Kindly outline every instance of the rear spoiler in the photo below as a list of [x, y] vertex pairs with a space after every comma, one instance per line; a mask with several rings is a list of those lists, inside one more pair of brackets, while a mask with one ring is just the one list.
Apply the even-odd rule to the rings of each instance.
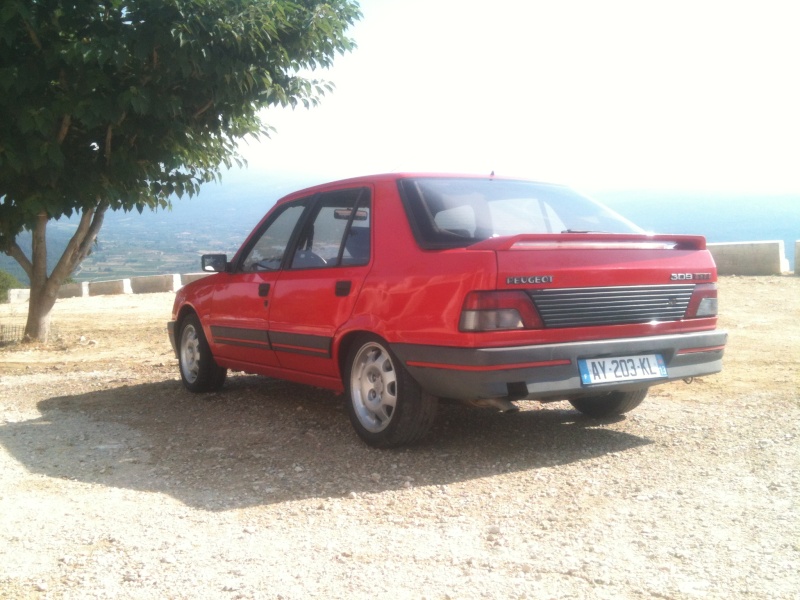
[[584, 233], [575, 233], [545, 234], [521, 234], [510, 236], [493, 237], [468, 246], [469, 250], [490, 250], [501, 251], [515, 249], [521, 250], [532, 249], [629, 249], [706, 250], [706, 238], [698, 235], [664, 234], [653, 235], [641, 234], [623, 234], [590, 232]]

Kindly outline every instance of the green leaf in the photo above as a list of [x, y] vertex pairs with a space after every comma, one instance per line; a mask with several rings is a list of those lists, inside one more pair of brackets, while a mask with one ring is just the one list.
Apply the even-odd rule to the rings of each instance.
[[332, 88], [325, 82], [302, 78], [302, 69], [330, 65], [337, 55], [354, 48], [346, 30], [361, 17], [356, 0], [114, 0], [64, 3], [39, 0], [2, 0], [0, 7], [0, 242], [12, 241], [43, 209], [54, 218], [104, 203], [112, 210], [142, 211], [167, 207], [172, 196], [196, 195], [204, 183], [218, 180], [223, 165], [246, 165], [236, 151], [237, 142], [247, 136], [268, 138], [272, 129], [258, 117], [267, 106], [313, 106]]

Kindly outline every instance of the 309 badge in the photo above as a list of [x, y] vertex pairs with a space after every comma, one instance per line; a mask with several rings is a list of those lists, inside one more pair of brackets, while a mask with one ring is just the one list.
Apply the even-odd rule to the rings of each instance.
[[711, 273], [672, 273], [670, 277], [671, 281], [691, 281], [696, 280], [698, 281], [711, 280]]

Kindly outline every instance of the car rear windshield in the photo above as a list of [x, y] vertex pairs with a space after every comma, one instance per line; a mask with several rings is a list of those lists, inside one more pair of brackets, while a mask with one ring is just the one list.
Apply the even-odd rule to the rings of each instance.
[[427, 249], [465, 247], [482, 240], [492, 237], [522, 234], [555, 234], [565, 232], [643, 233], [641, 229], [626, 219], [593, 200], [581, 195], [565, 186], [512, 180], [457, 178], [410, 178], [399, 181], [399, 188], [410, 223], [420, 246]]

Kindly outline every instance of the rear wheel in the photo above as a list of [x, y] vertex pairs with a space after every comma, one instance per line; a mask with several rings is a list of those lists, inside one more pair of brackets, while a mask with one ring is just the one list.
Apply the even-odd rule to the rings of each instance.
[[648, 393], [648, 388], [629, 391], [617, 391], [602, 395], [586, 397], [570, 400], [571, 405], [582, 413], [595, 418], [601, 418], [620, 415], [630, 411], [640, 405]]
[[356, 340], [349, 351], [346, 364], [345, 381], [347, 389], [347, 407], [350, 420], [359, 436], [370, 446], [386, 448], [410, 444], [419, 441], [432, 426], [437, 411], [438, 399], [422, 390], [382, 339], [371, 335], [363, 335]]
[[204, 392], [215, 391], [221, 388], [225, 381], [227, 373], [226, 369], [218, 366], [213, 357], [198, 317], [194, 314], [189, 314], [181, 322], [179, 330], [179, 362], [181, 377], [186, 388], [193, 392]]

